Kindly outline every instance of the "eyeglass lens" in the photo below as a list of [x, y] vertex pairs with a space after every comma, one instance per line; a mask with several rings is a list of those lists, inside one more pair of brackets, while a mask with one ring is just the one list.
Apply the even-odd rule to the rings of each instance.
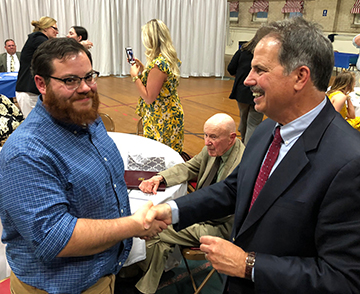
[[98, 73], [97, 72], [93, 72], [85, 77], [81, 78], [79, 77], [75, 77], [64, 79], [64, 82], [68, 89], [72, 90], [77, 89], [80, 85], [83, 78], [85, 82], [88, 86], [91, 86], [95, 84], [98, 77]]

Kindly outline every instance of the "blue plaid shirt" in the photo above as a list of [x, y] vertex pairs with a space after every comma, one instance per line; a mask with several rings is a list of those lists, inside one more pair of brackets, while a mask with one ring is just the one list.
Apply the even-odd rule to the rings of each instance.
[[78, 218], [103, 219], [112, 219], [130, 215], [130, 207], [124, 177], [124, 165], [116, 145], [108, 135], [100, 118], [87, 128], [64, 124], [54, 120], [46, 110], [39, 99], [36, 106], [27, 118], [9, 138], [0, 152], [0, 212], [3, 229], [2, 241], [7, 244], [6, 253], [11, 269], [21, 281], [50, 293], [80, 293], [94, 284], [101, 277], [118, 272], [127, 258], [132, 244], [132, 239], [128, 239], [99, 254], [83, 257], [56, 257], [69, 241]]

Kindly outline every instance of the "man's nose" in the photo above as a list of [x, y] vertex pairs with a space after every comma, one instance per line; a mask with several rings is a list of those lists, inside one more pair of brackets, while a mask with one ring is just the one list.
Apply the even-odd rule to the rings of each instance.
[[244, 81], [244, 85], [247, 86], [252, 86], [256, 84], [256, 82], [254, 78], [253, 70], [251, 70], [248, 75]]

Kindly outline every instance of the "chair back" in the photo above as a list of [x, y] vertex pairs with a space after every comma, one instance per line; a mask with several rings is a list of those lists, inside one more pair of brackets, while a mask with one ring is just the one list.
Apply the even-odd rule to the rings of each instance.
[[11, 294], [10, 287], [10, 278], [8, 278], [10, 277], [6, 278], [0, 281], [0, 293], [3, 294]]
[[100, 117], [101, 117], [107, 131], [114, 132], [115, 130], [115, 125], [112, 119], [108, 114], [104, 113], [99, 113]]

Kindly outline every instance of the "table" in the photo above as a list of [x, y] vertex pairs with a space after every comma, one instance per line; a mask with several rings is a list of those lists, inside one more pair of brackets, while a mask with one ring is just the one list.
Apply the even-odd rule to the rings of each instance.
[[[165, 162], [166, 168], [172, 167], [173, 165], [184, 162], [181, 156], [176, 151], [161, 143], [141, 136], [115, 132], [108, 132], [108, 134], [113, 140], [117, 146], [123, 159], [125, 170], [127, 169], [127, 158], [129, 154], [140, 154], [144, 157], [159, 156], [165, 157]], [[168, 188], [163, 192], [157, 192], [157, 195], [146, 194], [138, 190], [129, 190], [129, 196], [131, 211], [133, 213], [141, 206], [149, 200], [151, 200], [154, 204], [163, 203], [169, 200], [185, 195], [187, 192], [187, 186], [185, 182], [181, 184]], [[138, 238], [133, 238], [133, 245], [128, 258], [124, 265], [127, 266], [142, 260], [146, 258], [146, 252], [145, 241]]]
[[0, 94], [2, 94], [9, 98], [15, 97], [15, 91], [18, 74], [17, 72], [0, 72]]
[[334, 67], [338, 67], [342, 68], [347, 69], [350, 67], [350, 64], [356, 64], [357, 58], [358, 58], [358, 54], [351, 53], [337, 52], [335, 50], [334, 55]]
[[355, 111], [355, 115], [356, 117], [360, 117], [360, 87], [355, 87], [353, 93], [352, 91], [349, 95], [353, 104]]

